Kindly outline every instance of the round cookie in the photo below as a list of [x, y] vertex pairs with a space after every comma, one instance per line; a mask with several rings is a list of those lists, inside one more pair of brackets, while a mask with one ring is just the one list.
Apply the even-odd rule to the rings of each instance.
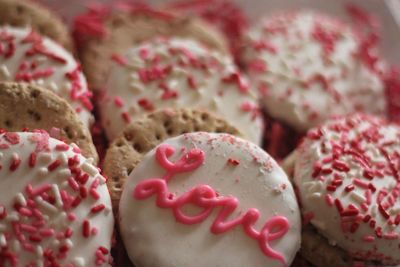
[[129, 256], [137, 267], [156, 266], [233, 266], [271, 266], [289, 266], [300, 246], [300, 214], [294, 191], [285, 173], [269, 155], [256, 145], [231, 135], [211, 133], [198, 132], [186, 134], [167, 140], [146, 154], [130, 175], [125, 185], [120, 204], [119, 223], [121, 235]]
[[91, 97], [91, 93], [88, 89], [87, 83], [80, 66], [69, 52], [53, 41], [46, 37], [41, 36], [29, 28], [18, 28], [6, 26], [1, 26], [0, 31], [0, 81], [11, 81], [24, 82], [38, 84], [54, 92], [68, 101], [80, 116], [84, 124], [88, 127], [93, 123]]
[[228, 54], [229, 49], [223, 36], [210, 25], [193, 16], [182, 16], [169, 12], [157, 10], [146, 6], [123, 5], [124, 8], [116, 6], [114, 11], [106, 8], [93, 9], [86, 14], [77, 18], [75, 22], [75, 35], [81, 45], [79, 49], [85, 73], [93, 90], [100, 90], [102, 89], [110, 71], [115, 54], [120, 54], [142, 42], [153, 38], [157, 36], [177, 36], [195, 39], [214, 49]]
[[165, 140], [185, 133], [201, 131], [206, 132], [228, 133], [238, 136], [242, 135], [237, 129], [230, 125], [224, 120], [216, 117], [205, 111], [186, 109], [164, 109], [148, 114], [128, 125], [120, 135], [110, 144], [105, 157], [103, 169], [105, 174], [109, 178], [107, 182], [111, 195], [114, 211], [117, 214], [119, 202], [124, 184], [129, 175], [145, 154]]
[[9, 131], [20, 131], [25, 128], [30, 129], [43, 129], [47, 131], [56, 138], [64, 140], [69, 143], [74, 143], [82, 150], [82, 154], [89, 158], [93, 158], [97, 163], [98, 157], [89, 130], [85, 127], [76, 113], [67, 102], [48, 90], [36, 85], [25, 84], [21, 83], [0, 82], [0, 127]]
[[194, 40], [174, 38], [157, 38], [132, 48], [123, 54], [116, 57], [102, 96], [98, 102], [102, 123], [109, 140], [113, 140], [125, 126], [142, 114], [158, 109], [170, 107], [203, 109], [216, 114], [225, 119], [243, 133], [245, 138], [257, 144], [261, 143], [262, 135], [262, 121], [259, 107], [247, 80], [238, 71], [231, 58], [214, 50], [210, 50]]
[[[351, 116], [337, 118], [328, 121], [320, 127], [310, 130], [298, 150], [294, 165], [294, 181], [298, 189], [299, 198], [302, 205], [303, 218], [316, 230], [313, 235], [308, 232], [303, 236], [302, 255], [318, 266], [352, 266], [358, 262], [363, 262], [368, 266], [396, 266], [400, 264], [399, 249], [400, 232], [398, 226], [400, 222], [400, 208], [398, 199], [400, 195], [399, 174], [400, 148], [398, 140], [400, 135], [400, 126], [393, 124], [388, 124], [385, 120], [367, 115], [355, 114]], [[321, 253], [313, 251], [316, 247], [326, 249], [328, 257], [324, 257]], [[330, 264], [335, 261], [335, 265]]]
[[386, 115], [385, 88], [381, 73], [385, 67], [383, 62], [371, 56], [376, 54], [374, 43], [368, 42], [355, 32], [353, 28], [335, 18], [312, 11], [303, 10], [296, 12], [284, 12], [265, 19], [252, 28], [246, 37], [243, 58], [250, 76], [262, 99], [262, 104], [269, 116], [276, 120], [283, 122], [301, 133], [321, 123], [333, 115], [345, 115], [357, 111], [379, 115]]
[[70, 51], [74, 51], [72, 39], [66, 26], [60, 18], [45, 7], [34, 1], [26, 0], [0, 0], [0, 25], [9, 25], [17, 27], [30, 27], [41, 34], [50, 38], [58, 43]]
[[2, 266], [110, 266], [111, 260], [110, 252], [114, 222], [110, 199], [105, 180], [96, 167], [92, 165], [90, 160], [85, 159], [76, 148], [56, 139], [51, 138], [46, 132], [38, 131], [31, 133], [7, 132], [0, 135], [1, 156], [0, 163], [2, 167], [0, 171], [0, 257]]

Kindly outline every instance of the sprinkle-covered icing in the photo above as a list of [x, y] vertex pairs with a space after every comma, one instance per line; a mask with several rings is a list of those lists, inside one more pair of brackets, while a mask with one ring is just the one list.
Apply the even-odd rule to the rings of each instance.
[[386, 111], [384, 92], [384, 86], [380, 73], [384, 67], [381, 61], [375, 57], [373, 63], [371, 56], [375, 52], [369, 42], [362, 41], [360, 36], [353, 31], [351, 27], [333, 18], [309, 11], [278, 14], [262, 21], [249, 32], [247, 39], [247, 43], [243, 57], [250, 75], [262, 99], [262, 104], [270, 116], [283, 121], [298, 131], [302, 132], [321, 123], [333, 115], [343, 115], [358, 111], [380, 115], [384, 115]]
[[99, 173], [98, 169], [91, 164], [91, 160], [85, 159], [79, 152], [78, 148], [52, 138], [45, 132], [33, 133], [1, 133], [0, 139], [0, 266], [66, 266], [70, 267], [109, 266], [111, 260], [110, 251], [113, 228], [113, 217], [110, 198], [104, 179]]
[[93, 119], [91, 113], [92, 105], [90, 99], [92, 94], [88, 89], [85, 77], [83, 75], [80, 66], [69, 52], [53, 41], [46, 37], [41, 36], [32, 30], [27, 28], [18, 28], [3, 26], [0, 29], [0, 81], [11, 81], [24, 82], [41, 85], [51, 90], [69, 102], [76, 111], [86, 126], [91, 124]]
[[400, 152], [400, 128], [396, 125], [388, 124], [379, 118], [357, 114], [344, 118], [338, 118], [330, 121], [318, 128], [310, 130], [299, 149], [294, 171], [294, 179], [298, 188], [304, 218], [317, 228], [319, 232], [327, 238], [332, 245], [336, 245], [348, 252], [354, 258], [370, 261], [375, 260], [387, 265], [394, 264], [400, 264], [400, 232], [399, 228], [400, 220], [400, 206], [399, 202], [400, 190], [399, 176]]
[[299, 211], [294, 193], [286, 175], [273, 159], [254, 144], [226, 134], [190, 133], [168, 140], [147, 154], [141, 162], [132, 172], [125, 185], [120, 204], [120, 227], [122, 236], [129, 255], [133, 262], [139, 266], [233, 266], [289, 266], [299, 248], [300, 236], [300, 224]]
[[245, 137], [256, 143], [261, 142], [262, 123], [258, 105], [250, 90], [247, 80], [239, 73], [231, 59], [215, 51], [210, 50], [191, 40], [177, 39], [163, 39], [159, 38], [143, 44], [130, 50], [124, 55], [113, 54], [114, 65], [107, 83], [103, 98], [99, 102], [103, 125], [109, 138], [112, 139], [130, 122], [141, 115], [164, 107], [182, 107], [201, 108], [220, 115], [244, 133]]

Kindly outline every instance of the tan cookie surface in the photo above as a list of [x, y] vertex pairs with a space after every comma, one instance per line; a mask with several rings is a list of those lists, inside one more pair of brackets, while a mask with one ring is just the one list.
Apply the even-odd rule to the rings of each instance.
[[[0, 127], [12, 131], [20, 131], [25, 128], [32, 129], [43, 129], [51, 133], [54, 137], [66, 140], [69, 143], [74, 143], [79, 146], [84, 156], [93, 158], [97, 163], [98, 157], [89, 130], [84, 126], [76, 113], [67, 102], [50, 91], [39, 86], [19, 83], [3, 82], [0, 85]], [[54, 130], [55, 127], [61, 131]]]
[[224, 120], [216, 117], [208, 112], [188, 109], [179, 109], [175, 110], [167, 109], [153, 112], [130, 124], [119, 137], [114, 140], [107, 151], [104, 162], [104, 172], [108, 177], [108, 184], [113, 204], [113, 207], [117, 208], [122, 191], [123, 185], [129, 174], [139, 162], [144, 155], [163, 141], [169, 138], [177, 136], [185, 133], [202, 131], [206, 132], [229, 133], [238, 136], [242, 135], [237, 129], [230, 125]]
[[95, 90], [101, 89], [105, 81], [112, 62], [113, 55], [123, 53], [134, 45], [152, 38], [156, 36], [167, 36], [190, 37], [201, 42], [210, 47], [226, 53], [228, 48], [224, 38], [220, 33], [214, 30], [211, 26], [197, 18], [181, 17], [174, 15], [147, 11], [131, 13], [121, 11], [113, 14], [105, 21], [104, 28], [106, 35], [100, 40], [96, 38], [87, 41], [80, 51], [82, 61], [85, 73], [91, 86]]
[[43, 35], [47, 36], [59, 43], [66, 48], [71, 51], [73, 50], [73, 43], [67, 28], [59, 17], [44, 7], [32, 1], [26, 0], [0, 0], [0, 25], [9, 25], [23, 27], [31, 27], [35, 30]]

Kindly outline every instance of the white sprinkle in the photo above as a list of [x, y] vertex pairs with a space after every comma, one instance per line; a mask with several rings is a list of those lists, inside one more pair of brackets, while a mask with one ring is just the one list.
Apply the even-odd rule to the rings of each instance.
[[58, 157], [57, 158], [61, 161], [62, 165], [67, 165], [68, 163], [68, 158], [66, 154], [67, 153], [60, 153]]
[[50, 89], [57, 92], [59, 88], [57, 84], [55, 82], [51, 82], [48, 86], [50, 87]]
[[3, 79], [5, 78], [6, 79], [11, 77], [10, 73], [6, 65], [2, 65], [0, 68], [0, 72]]
[[72, 248], [73, 246], [73, 241], [72, 243], [71, 239], [66, 239], [64, 242], [64, 243], [67, 247]]
[[2, 232], [6, 230], [7, 228], [7, 226], [3, 224], [0, 224], [0, 232]]
[[100, 185], [102, 185], [106, 183], [106, 179], [101, 175], [99, 174], [94, 178], [97, 179], [95, 178], [99, 179]]
[[42, 152], [44, 153], [39, 153], [38, 158], [37, 162], [38, 161], [41, 164], [47, 165], [48, 164], [52, 161], [52, 155], [49, 153], [48, 153]]
[[43, 178], [47, 176], [48, 174], [48, 169], [46, 167], [42, 167], [38, 169], [37, 176], [39, 178]]
[[4, 155], [1, 151], [0, 154], [0, 159], [2, 159]]
[[86, 162], [90, 164], [94, 165], [94, 159], [92, 157], [88, 157], [90, 158], [87, 158]]
[[321, 193], [311, 193], [313, 194], [309, 194], [307, 197], [307, 198], [312, 199], [320, 199], [321, 197]]
[[71, 176], [71, 173], [69, 169], [67, 168], [63, 168], [65, 169], [60, 169], [57, 173], [57, 179], [58, 177], [61, 181], [62, 180], [66, 179]]
[[390, 212], [392, 215], [396, 215], [400, 213], [400, 207], [393, 207], [390, 211]]
[[39, 259], [36, 261], [36, 266], [39, 267], [44, 267], [44, 263], [43, 260]]
[[370, 207], [373, 207], [371, 209], [371, 213], [372, 217], [376, 217], [377, 213], [377, 206], [378, 205], [374, 204]]
[[80, 167], [82, 170], [91, 176], [92, 176], [92, 177], [97, 175], [98, 173], [98, 172], [97, 168], [90, 164], [86, 162], [84, 162]]
[[6, 217], [7, 220], [12, 222], [16, 221], [19, 221], [20, 217], [18, 213], [14, 211]]
[[27, 204], [26, 200], [23, 194], [22, 193], [18, 193], [15, 198], [16, 198], [16, 202], [23, 206], [26, 206]]
[[20, 251], [21, 247], [21, 246], [20, 242], [16, 239], [15, 238], [13, 244], [12, 242], [12, 247], [14, 251]]
[[73, 259], [73, 264], [77, 267], [84, 267], [85, 265], [85, 260], [81, 257], [75, 257], [77, 258]]
[[353, 190], [350, 194], [350, 196], [353, 200], [358, 202], [360, 204], [364, 203], [365, 201], [366, 203], [366, 198], [363, 196], [354, 191]]
[[50, 213], [56, 213], [58, 211], [56, 207], [43, 200], [39, 195], [37, 198], [36, 196], [36, 200], [40, 206]]
[[38, 245], [36, 248], [36, 254], [38, 257], [42, 257], [43, 255], [43, 250], [42, 246]]
[[69, 186], [67, 179], [66, 181], [65, 181], [61, 183], [61, 187], [64, 188]]
[[7, 244], [6, 238], [5, 238], [4, 234], [0, 234], [0, 245], [1, 247], [5, 247]]
[[60, 193], [58, 186], [55, 183], [54, 185], [53, 183], [52, 188], [56, 202], [57, 203], [55, 203], [57, 207], [61, 208], [63, 205], [63, 203]]

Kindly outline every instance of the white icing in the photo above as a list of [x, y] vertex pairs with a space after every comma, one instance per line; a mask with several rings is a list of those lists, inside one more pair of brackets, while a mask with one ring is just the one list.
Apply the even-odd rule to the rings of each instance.
[[[389, 154], [400, 152], [399, 138], [400, 134], [400, 128], [395, 125], [387, 125], [377, 118], [360, 115], [354, 115], [346, 118], [327, 121], [320, 129], [324, 133], [318, 140], [308, 137], [298, 150], [294, 171], [294, 179], [299, 191], [303, 214], [313, 214], [311, 224], [315, 226], [323, 236], [327, 238], [331, 244], [335, 244], [357, 258], [368, 260], [377, 260], [384, 264], [400, 264], [399, 243], [400, 228], [396, 225], [390, 225], [378, 209], [377, 195], [384, 187], [391, 195], [398, 183], [388, 164], [385, 155], [376, 148], [387, 142], [395, 142], [385, 147]], [[339, 143], [344, 137], [349, 139], [344, 146], [345, 150], [352, 149], [351, 142], [357, 138], [361, 139], [360, 146], [372, 163], [380, 162], [385, 163], [385, 173], [382, 178], [375, 176], [371, 181], [363, 176], [365, 168], [351, 155], [340, 155], [337, 159], [347, 164], [351, 170], [347, 172], [341, 172], [334, 168], [332, 174], [325, 174], [313, 175], [315, 164], [332, 155], [332, 146], [325, 145], [327, 151], [323, 150], [324, 145], [334, 142]], [[376, 223], [376, 227], [370, 227], [368, 223], [351, 216], [342, 217], [334, 204], [330, 206], [326, 200], [328, 194], [334, 200], [338, 198], [346, 210], [351, 203], [358, 209], [361, 218], [369, 214]], [[377, 190], [371, 194], [371, 203], [365, 212], [361, 207], [367, 200], [366, 193], [367, 189], [355, 185], [355, 177], [367, 184], [371, 183]], [[341, 223], [343, 218], [352, 220], [360, 223], [359, 228], [353, 233], [343, 230]], [[397, 198], [393, 207], [387, 209], [390, 215], [390, 220], [395, 221], [396, 216], [400, 214], [400, 204]], [[337, 187], [336, 191], [330, 192], [327, 188], [338, 173], [343, 179], [343, 184]], [[379, 136], [376, 144], [366, 138], [361, 138], [367, 129], [373, 129]], [[356, 125], [348, 131], [336, 131], [332, 129], [339, 125]], [[382, 228], [383, 238], [378, 238], [375, 231], [378, 227]], [[395, 164], [396, 173], [399, 165], [398, 157], [390, 156]], [[388, 233], [393, 233], [397, 236], [392, 240], [384, 237]], [[363, 241], [366, 236], [373, 236], [375, 241], [369, 242]], [[355, 186], [354, 190], [346, 192], [345, 187], [352, 184]], [[332, 163], [322, 163], [322, 168], [330, 168]], [[324, 182], [319, 179], [320, 175], [325, 177]], [[371, 251], [375, 252], [369, 256], [364, 255]], [[382, 261], [382, 256], [388, 257]], [[389, 199], [385, 198], [383, 204]], [[313, 132], [319, 131], [314, 128]], [[347, 227], [352, 224], [348, 222]]]
[[[126, 111], [132, 121], [148, 111], [141, 107], [138, 103], [138, 99], [147, 99], [153, 104], [155, 109], [170, 107], [179, 107], [200, 108], [217, 114], [227, 120], [244, 134], [246, 138], [257, 144], [261, 143], [262, 131], [262, 121], [258, 111], [258, 106], [252, 92], [244, 93], [240, 91], [238, 83], [230, 82], [223, 82], [222, 79], [238, 72], [231, 58], [216, 51], [210, 50], [191, 40], [173, 38], [169, 40], [158, 39], [145, 43], [128, 51], [122, 56], [127, 62], [127, 66], [114, 62], [106, 87], [105, 97], [99, 102], [103, 125], [110, 140], [116, 137], [129, 121], [124, 120], [122, 114]], [[141, 52], [145, 50], [151, 60], [158, 54], [160, 58], [158, 66], [162, 67], [171, 66], [170, 74], [164, 78], [146, 83], [139, 76], [140, 70], [153, 68], [158, 65], [143, 58]], [[162, 99], [163, 91], [160, 87], [161, 82], [179, 94], [177, 98]], [[190, 57], [197, 58], [199, 62], [207, 64], [205, 68], [194, 68], [190, 66]], [[242, 105], [247, 102], [253, 107], [253, 111], [244, 111]], [[195, 89], [191, 87], [188, 81], [189, 77], [193, 77], [197, 85]], [[115, 102], [116, 96], [125, 103], [120, 108]], [[170, 50], [183, 50], [188, 53], [179, 52], [175, 55], [171, 55]], [[241, 77], [244, 86], [248, 86], [246, 78]], [[187, 66], [180, 66], [178, 61], [183, 61]]]
[[[97, 176], [90, 175], [84, 187], [88, 190], [88, 197], [82, 199], [78, 206], [70, 209], [66, 212], [64, 207], [65, 203], [61, 196], [61, 191], [65, 191], [72, 197], [79, 196], [79, 192], [73, 191], [67, 182], [68, 177], [58, 177], [58, 171], [68, 167], [68, 162], [62, 163], [55, 171], [47, 171], [49, 164], [38, 160], [34, 168], [29, 166], [30, 155], [37, 149], [37, 143], [34, 138], [43, 134], [37, 133], [17, 133], [20, 139], [18, 144], [12, 145], [7, 149], [2, 149], [3, 156], [0, 161], [2, 167], [0, 173], [0, 243], [9, 248], [9, 252], [13, 253], [18, 259], [18, 266], [27, 266], [34, 262], [41, 266], [51, 265], [45, 258], [43, 252], [47, 250], [53, 250], [54, 256], [58, 255], [59, 247], [65, 244], [70, 248], [65, 259], [56, 258], [57, 262], [63, 266], [73, 263], [77, 266], [110, 266], [109, 261], [110, 254], [105, 254], [106, 262], [97, 262], [96, 251], [101, 245], [110, 252], [114, 221], [111, 210], [111, 201], [106, 184], [100, 183], [96, 189], [100, 197], [98, 201], [89, 194], [91, 186]], [[22, 216], [13, 208], [15, 201], [25, 207], [30, 196], [26, 189], [28, 185], [32, 185], [34, 189], [47, 184], [52, 185], [48, 193], [56, 199], [54, 205], [45, 200], [42, 195], [35, 196], [34, 200], [46, 223], [44, 227], [54, 229], [56, 234], [49, 237], [44, 237], [40, 243], [29, 242], [34, 248], [34, 252], [29, 252], [23, 249], [23, 245], [17, 238], [11, 223], [15, 221], [19, 223], [30, 225], [36, 220], [31, 217]], [[51, 156], [53, 160], [65, 157], [70, 158], [77, 156], [79, 162], [76, 166], [84, 165], [86, 160], [82, 155], [74, 153], [71, 146], [65, 151], [57, 151], [56, 146], [63, 143], [55, 139], [50, 138], [48, 142]], [[98, 228], [98, 233], [87, 238], [83, 238], [83, 220], [89, 220], [91, 229]], [[16, 171], [10, 171], [9, 167], [14, 156], [22, 161]], [[59, 239], [55, 235], [65, 232], [68, 227], [73, 231], [72, 237]], [[91, 208], [100, 204], [104, 204], [106, 208], [95, 214], [91, 212]], [[27, 241], [31, 235], [40, 235], [40, 230], [30, 234], [22, 230]], [[1, 145], [9, 144], [3, 134], [0, 138]], [[75, 221], [68, 220], [68, 213], [72, 212], [76, 217]], [[39, 177], [35, 174], [46, 168], [47, 173]], [[4, 206], [8, 216], [1, 220], [2, 211]], [[0, 265], [11, 266], [7, 260], [3, 258]], [[4, 235], [9, 236], [11, 232], [10, 239], [5, 240]], [[44, 152], [37, 152], [39, 155]]]
[[[25, 62], [30, 64], [34, 62], [38, 64], [37, 69], [26, 72], [42, 71], [51, 68], [55, 71], [50, 77], [34, 78], [29, 83], [40, 85], [52, 91], [63, 98], [68, 101], [77, 112], [82, 121], [86, 126], [90, 126], [93, 122], [93, 118], [90, 111], [78, 100], [71, 97], [71, 93], [72, 85], [70, 80], [65, 75], [75, 70], [78, 66], [78, 64], [72, 55], [62, 47], [47, 37], [41, 36], [42, 40], [42, 44], [47, 50], [61, 58], [67, 62], [62, 63], [43, 55], [26, 56], [26, 52], [33, 48], [33, 43], [23, 43], [23, 40], [30, 34], [32, 30], [28, 28], [17, 28], [3, 25], [0, 29], [0, 43], [4, 51], [7, 50], [7, 43], [2, 39], [5, 35], [14, 37], [15, 52], [12, 56], [8, 57], [4, 53], [0, 53], [0, 81], [14, 81], [21, 65]], [[82, 72], [79, 72], [79, 81], [81, 88], [79, 91], [79, 95], [88, 93], [88, 88], [86, 80]]]
[[[206, 220], [199, 224], [187, 225], [176, 222], [171, 210], [159, 208], [156, 204], [154, 196], [144, 200], [136, 200], [133, 196], [133, 192], [138, 183], [147, 179], [165, 175], [165, 170], [161, 168], [155, 158], [155, 149], [148, 153], [130, 175], [125, 185], [120, 202], [120, 226], [122, 237], [131, 260], [139, 267], [156, 266], [170, 267], [175, 266], [234, 266], [271, 267], [282, 266], [282, 263], [266, 256], [260, 249], [257, 241], [250, 238], [245, 234], [241, 226], [217, 235], [211, 233], [210, 228], [220, 209], [215, 209]], [[183, 156], [181, 148], [191, 149], [198, 148], [205, 152], [205, 163], [195, 171], [178, 175], [169, 182], [169, 190], [179, 196], [198, 185], [203, 184], [211, 186], [222, 196], [235, 196], [239, 201], [239, 207], [230, 218], [232, 219], [252, 208], [259, 209], [261, 217], [256, 224], [256, 229], [260, 229], [266, 221], [276, 215], [286, 216], [289, 221], [291, 227], [288, 233], [281, 239], [271, 242], [271, 248], [283, 254], [289, 267], [300, 245], [300, 237], [301, 223], [299, 210], [293, 189], [286, 175], [273, 159], [258, 147], [248, 142], [232, 136], [223, 134], [191, 133], [164, 141], [176, 149], [175, 154], [171, 158], [172, 162]], [[235, 166], [228, 162], [228, 158], [238, 160], [239, 164]], [[189, 213], [197, 210], [193, 206], [189, 206], [184, 210]]]
[[[356, 55], [361, 42], [350, 27], [331, 17], [309, 11], [298, 12], [277, 14], [272, 17], [264, 19], [250, 30], [246, 40], [247, 44], [243, 55], [243, 59], [247, 65], [251, 80], [259, 91], [262, 99], [262, 105], [273, 118], [283, 121], [300, 132], [304, 131], [321, 123], [333, 115], [343, 115], [358, 111], [374, 114], [384, 115], [386, 110], [384, 90], [384, 85], [378, 74], [372, 71]], [[315, 38], [314, 33], [317, 26], [324, 31], [339, 37], [334, 43], [334, 49], [329, 55], [325, 52], [323, 44]], [[313, 82], [308, 87], [304, 84], [317, 75], [321, 75], [331, 82], [331, 88], [337, 92], [341, 97], [340, 101], [336, 101], [334, 94], [325, 89], [321, 82]], [[254, 62], [265, 65], [265, 70], [257, 70], [251, 67]], [[264, 43], [270, 48], [256, 49], [255, 44]], [[385, 68], [381, 62], [376, 66], [380, 69]]]

